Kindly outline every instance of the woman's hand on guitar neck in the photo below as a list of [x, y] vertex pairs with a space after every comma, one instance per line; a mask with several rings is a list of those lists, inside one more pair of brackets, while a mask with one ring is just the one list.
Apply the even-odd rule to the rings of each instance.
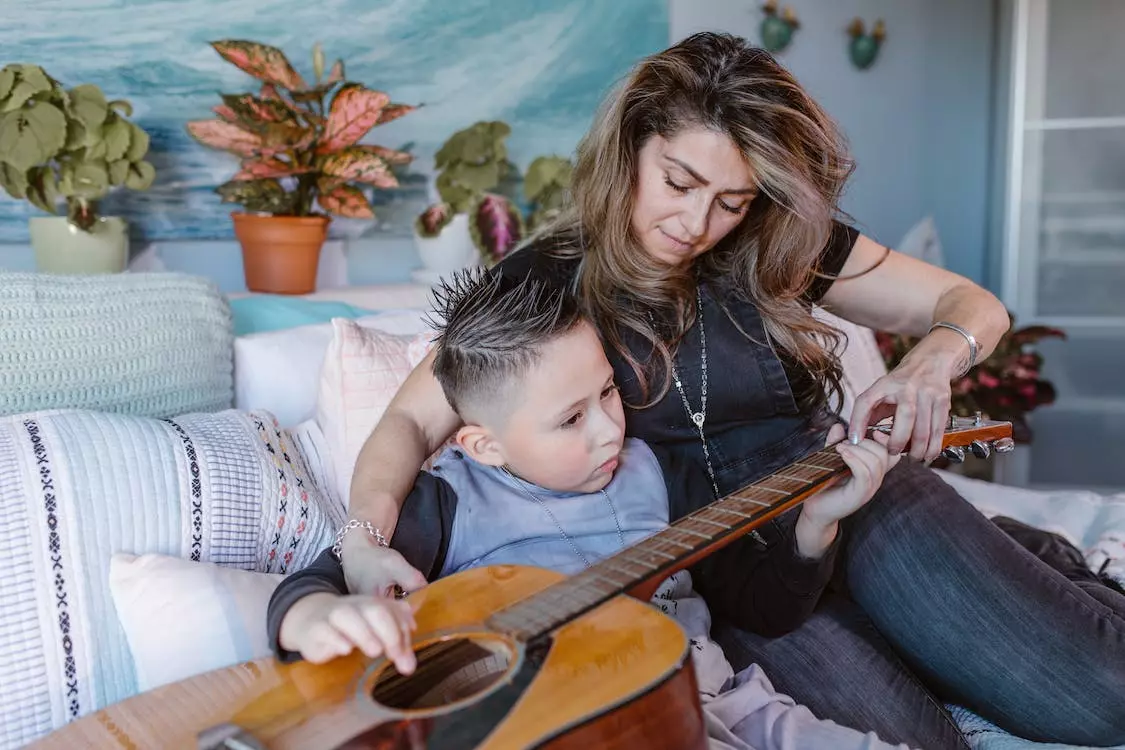
[[[835, 448], [851, 471], [851, 476], [844, 482], [812, 496], [804, 501], [795, 528], [795, 534], [799, 552], [804, 557], [817, 559], [827, 551], [837, 535], [839, 521], [855, 512], [866, 504], [880, 487], [886, 473], [897, 464], [901, 455], [889, 453], [886, 447], [891, 437], [877, 430], [871, 438], [866, 438], [855, 445], [841, 441]], [[844, 439], [845, 434], [843, 426], [837, 425], [828, 432], [827, 445]]]
[[412, 633], [416, 627], [411, 606], [407, 601], [369, 595], [346, 595], [323, 592], [308, 595], [293, 604], [282, 621], [279, 633], [279, 643], [282, 648], [298, 653], [308, 662], [321, 663], [346, 655], [357, 647], [371, 659], [385, 655], [403, 675], [412, 673], [416, 666], [416, 658], [412, 646]]

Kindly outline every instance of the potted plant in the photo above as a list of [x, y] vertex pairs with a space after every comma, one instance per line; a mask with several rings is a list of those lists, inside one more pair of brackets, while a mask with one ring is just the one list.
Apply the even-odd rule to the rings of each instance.
[[502, 194], [489, 192], [479, 194], [470, 206], [468, 217], [470, 236], [483, 262], [490, 266], [499, 262], [517, 246], [526, 233], [535, 231], [558, 216], [565, 203], [573, 169], [571, 162], [565, 158], [554, 156], [541, 156], [532, 161], [523, 182], [523, 193], [529, 210], [526, 220], [521, 214], [519, 208], [512, 200]]
[[32, 217], [29, 221], [29, 232], [39, 271], [62, 273], [121, 272], [126, 266], [129, 254], [127, 223], [120, 217], [99, 215], [98, 204], [113, 188], [148, 189], [156, 175], [153, 165], [145, 160], [150, 139], [143, 129], [125, 119], [132, 116], [132, 107], [126, 100], [107, 101], [99, 87], [87, 83], [68, 90], [37, 65], [12, 64], [0, 71], [0, 184], [11, 197], [25, 199], [45, 213], [57, 214], [60, 204], [66, 203], [66, 216]]
[[[506, 123], [498, 121], [480, 121], [451, 135], [436, 153], [434, 163], [437, 175], [434, 185], [438, 200], [426, 208], [415, 220], [415, 244], [429, 280], [480, 261], [479, 253], [474, 244], [474, 235], [470, 229], [470, 214], [478, 210], [495, 219], [497, 210], [507, 210], [508, 200], [493, 191], [518, 176], [518, 171], [507, 158], [506, 139], [511, 131]], [[484, 200], [484, 195], [493, 195], [494, 199]]]
[[388, 94], [346, 80], [343, 62], [338, 60], [325, 74], [325, 59], [319, 43], [313, 50], [314, 83], [306, 83], [278, 48], [250, 41], [224, 40], [210, 43], [220, 56], [263, 83], [257, 93], [222, 95], [222, 104], [212, 108], [218, 118], [187, 123], [188, 132], [201, 143], [240, 156], [241, 167], [231, 180], [216, 188], [223, 201], [242, 205], [243, 211], [232, 212], [235, 233], [242, 247], [247, 288], [253, 291], [300, 294], [314, 290], [320, 251], [327, 234], [330, 216], [365, 219], [375, 217], [365, 190], [397, 188], [398, 183], [391, 167], [409, 162], [413, 157], [406, 152], [358, 142], [373, 128], [408, 114], [415, 106], [392, 103]]
[[531, 162], [524, 179], [524, 196], [531, 208], [527, 223], [529, 231], [533, 231], [557, 217], [564, 206], [572, 178], [573, 166], [570, 160], [557, 156], [540, 156]]

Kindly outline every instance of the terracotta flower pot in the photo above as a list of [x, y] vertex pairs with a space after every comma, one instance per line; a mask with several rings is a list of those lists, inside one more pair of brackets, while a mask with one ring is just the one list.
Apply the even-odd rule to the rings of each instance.
[[304, 294], [314, 292], [321, 248], [326, 238], [330, 218], [323, 216], [298, 217], [262, 215], [232, 212], [235, 235], [241, 242], [246, 286], [249, 291], [279, 294]]

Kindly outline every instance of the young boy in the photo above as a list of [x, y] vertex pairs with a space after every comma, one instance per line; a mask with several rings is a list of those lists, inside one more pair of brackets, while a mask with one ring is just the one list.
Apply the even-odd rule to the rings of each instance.
[[[532, 565], [571, 574], [654, 533], [712, 499], [710, 482], [702, 468], [625, 436], [624, 411], [601, 342], [572, 299], [531, 282], [513, 282], [498, 275], [464, 273], [438, 297], [445, 301], [433, 370], [449, 402], [463, 420], [453, 445], [440, 454], [429, 472], [420, 473], [404, 507], [390, 545], [431, 581], [468, 568], [494, 564]], [[862, 748], [887, 747], [876, 738], [814, 717], [810, 711], [775, 691], [756, 664], [736, 675], [710, 635], [710, 614], [702, 598], [692, 592], [690, 574], [683, 570], [664, 581], [652, 602], [678, 621], [694, 644], [693, 659], [713, 747]], [[310, 567], [285, 579], [271, 600], [268, 619], [269, 634], [279, 659], [323, 662], [358, 648], [371, 658], [385, 653], [404, 674], [416, 666], [410, 643], [414, 622], [408, 603], [387, 598], [349, 595], [341, 564], [328, 549]], [[828, 580], [835, 545], [819, 561], [802, 558], [790, 538], [786, 548], [752, 571], [743, 568], [727, 594], [805, 616]], [[872, 497], [891, 461], [881, 444], [867, 439], [857, 446], [843, 445], [840, 452], [855, 474], [849, 482], [812, 498], [835, 507], [857, 507]], [[704, 576], [738, 568], [749, 542], [746, 537], [707, 559], [698, 568]], [[382, 545], [386, 543], [374, 530], [347, 526], [342, 533], [372, 533]]]

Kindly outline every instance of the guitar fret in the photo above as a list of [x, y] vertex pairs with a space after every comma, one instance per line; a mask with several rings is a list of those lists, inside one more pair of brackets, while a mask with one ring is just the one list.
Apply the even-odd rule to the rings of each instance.
[[821, 476], [823, 472], [805, 467], [790, 466], [777, 473], [777, 476], [782, 476], [798, 480], [804, 482], [810, 482], [817, 481]]
[[749, 503], [767, 509], [773, 507], [774, 503], [773, 501], [767, 501], [745, 495], [731, 496], [728, 500]]
[[592, 601], [588, 591], [575, 590], [573, 585], [564, 585], [556, 587], [558, 590], [555, 597], [567, 612], [564, 615], [587, 608]]
[[[766, 508], [772, 507], [773, 503], [757, 499], [742, 493], [738, 494], [733, 494], [727, 498], [730, 501], [742, 501], [751, 503]], [[746, 491], [753, 491], [751, 489]]]
[[730, 508], [725, 502], [723, 506], [723, 511], [734, 515], [742, 519], [751, 519], [756, 517], [757, 513], [747, 513], [731, 506]]
[[[600, 563], [596, 567], [600, 576], [610, 581], [616, 586], [621, 587], [632, 583], [632, 577], [625, 574], [620, 571], [610, 569], [604, 563]], [[617, 576], [623, 576], [623, 579], [617, 578]]]
[[[680, 530], [685, 530], [702, 536], [707, 539], [711, 539], [714, 535], [714, 522], [709, 522], [705, 519], [694, 515], [690, 515], [682, 519], [676, 524], [676, 528]], [[725, 528], [725, 524], [718, 524], [720, 528]]]
[[[803, 468], [807, 468], [821, 472], [825, 472], [835, 470], [842, 462], [842, 458], [837, 462], [829, 462], [828, 465], [809, 463], [807, 460], [795, 463], [794, 466], [798, 466]], [[826, 456], [823, 458], [827, 459], [830, 458]]]
[[[671, 545], [685, 551], [692, 551], [695, 547], [692, 545], [686, 544], [673, 538], [665, 532], [661, 536], [659, 539], [654, 541], [654, 547], [659, 550], [659, 545]], [[672, 555], [671, 559], [677, 559], [679, 555]]]
[[630, 566], [641, 569], [641, 575], [648, 573], [651, 568], [638, 562], [628, 559], [623, 556], [615, 556], [603, 561], [603, 565], [617, 566], [625, 573], [631, 576], [635, 577], [639, 574], [634, 570], [630, 570], [624, 566]]
[[600, 563], [580, 574], [587, 583], [583, 585], [598, 586], [603, 588], [607, 591], [616, 590], [619, 585], [615, 582], [607, 579], [599, 573], [601, 565]]
[[639, 562], [648, 565], [650, 569], [658, 568], [668, 561], [677, 559], [677, 556], [654, 548], [651, 543], [645, 543], [643, 547], [636, 548], [630, 552], [635, 555], [647, 555], [652, 557], [652, 560], [640, 559]]
[[732, 510], [715, 506], [704, 510], [714, 516], [718, 516], [718, 519], [712, 523], [721, 524], [728, 529], [740, 523], [743, 519], [747, 517]]
[[725, 529], [729, 527], [729, 524], [713, 520], [706, 518], [701, 515], [693, 515], [691, 520], [698, 522], [706, 523], [710, 525], [721, 529]]
[[786, 480], [773, 476], [769, 476], [754, 484], [755, 489], [760, 490], [764, 490], [785, 495], [792, 494], [794, 490], [790, 487], [784, 486]]
[[595, 581], [609, 590], [614, 591], [620, 590], [621, 586], [620, 582], [606, 576], [601, 572], [600, 565], [598, 565], [588, 571], [586, 575], [590, 575], [591, 581]]
[[694, 530], [681, 523], [680, 523], [670, 529], [678, 533], [684, 533], [689, 534], [703, 540], [711, 540], [711, 535]]

